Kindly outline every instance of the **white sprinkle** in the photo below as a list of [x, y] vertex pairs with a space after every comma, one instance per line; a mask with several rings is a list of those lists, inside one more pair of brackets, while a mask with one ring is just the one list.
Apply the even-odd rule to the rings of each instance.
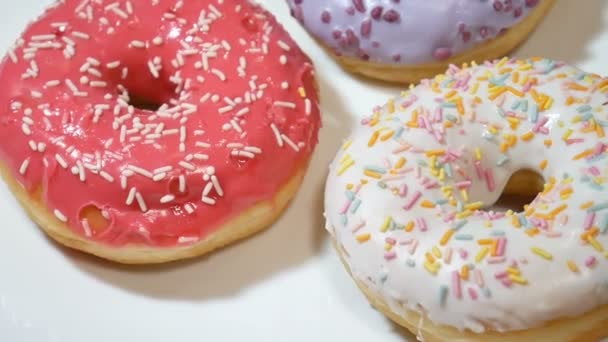
[[167, 174], [163, 172], [161, 173], [155, 174], [153, 177], [153, 181], [158, 182], [164, 179], [167, 175]]
[[20, 167], [19, 172], [21, 175], [25, 175], [25, 173], [26, 173], [30, 163], [30, 158], [28, 158], [24, 160]]
[[68, 221], [67, 217], [60, 211], [57, 209], [55, 209], [54, 212], [55, 217], [64, 223]]
[[[178, 243], [181, 244], [186, 244], [193, 243], [199, 241], [199, 238], [197, 237], [190, 237], [180, 236], [178, 239]], [[188, 211], [188, 209], [186, 209], [189, 206], [187, 205], [185, 206], [186, 211]], [[193, 212], [189, 212], [190, 214]]]
[[88, 34], [76, 31], [73, 31], [72, 34], [75, 37], [87, 40], [91, 38], [90, 37]]
[[92, 231], [89, 223], [87, 219], [86, 218], [82, 220], [82, 224], [85, 235], [85, 236], [90, 237], [92, 236]]
[[83, 163], [79, 160], [78, 162], [77, 160], [77, 166], [78, 170], [79, 178], [81, 182], [85, 182], [86, 181], [86, 177], [85, 170]]
[[45, 152], [47, 145], [45, 143], [41, 142], [39, 142], [37, 146], [38, 151], [42, 153]]
[[283, 146], [283, 140], [280, 132], [274, 123], [270, 123], [272, 124], [270, 126], [273, 131], [274, 134], [278, 145], [281, 147]]
[[58, 80], [50, 80], [52, 81], [48, 81], [45, 83], [45, 87], [53, 87], [58, 86], [61, 82]]
[[281, 134], [282, 139], [293, 149], [297, 152], [299, 152], [300, 149], [298, 147], [289, 137], [284, 134]]
[[215, 205], [216, 201], [214, 199], [207, 197], [203, 197], [202, 200], [203, 203], [210, 205]]
[[134, 202], [137, 191], [135, 187], [134, 187], [130, 189], [128, 196], [125, 203], [127, 204], [125, 205], [130, 205]]
[[205, 154], [203, 154], [197, 153], [193, 155], [194, 159], [201, 160], [208, 160], [209, 158], [209, 156]]
[[114, 69], [119, 67], [121, 63], [120, 61], [115, 61], [113, 62], [107, 63], [106, 66], [108, 69]]
[[287, 57], [285, 55], [281, 55], [279, 59], [279, 62], [283, 65], [285, 65], [287, 62]]
[[166, 166], [158, 168], [153, 171], [154, 174], [163, 173], [164, 173], [172, 171], [173, 167], [171, 166]]
[[275, 106], [288, 108], [293, 109], [297, 108], [296, 107], [296, 104], [292, 102], [280, 101], [275, 101], [274, 104]]
[[127, 176], [123, 175], [121, 175], [120, 184], [122, 189], [125, 190], [127, 187], [127, 180], [128, 182]]
[[157, 79], [161, 76], [160, 75], [157, 68], [152, 61], [148, 61], [148, 68], [153, 77]]
[[282, 49], [286, 51], [290, 51], [290, 49], [289, 45], [281, 40], [278, 40], [277, 43]]
[[135, 196], [141, 211], [145, 213], [146, 211], [147, 213], [148, 209], [141, 193], [137, 192]]
[[163, 38], [158, 36], [156, 37], [152, 40], [153, 44], [158, 45], [164, 44], [163, 43]]
[[305, 114], [310, 116], [312, 108], [312, 104], [310, 99], [306, 98], [305, 101]]
[[192, 164], [185, 161], [180, 161], [178, 164], [184, 168], [189, 170], [192, 171], [196, 170], [196, 167]]
[[78, 92], [78, 88], [75, 85], [70, 79], [66, 79], [65, 82], [65, 83], [72, 92], [72, 93], [76, 93]]
[[221, 81], [226, 81], [226, 77], [224, 73], [217, 69], [213, 68], [211, 69], [211, 73], [212, 73], [218, 77]]
[[242, 157], [250, 158], [251, 159], [255, 158], [255, 156], [253, 153], [245, 151], [239, 151], [233, 150], [235, 151], [231, 151], [231, 155], [237, 157], [241, 156]]
[[108, 173], [107, 172], [102, 170], [103, 171], [100, 171], [99, 175], [106, 180], [111, 183], [115, 182], [114, 181], [114, 178]]
[[262, 150], [260, 148], [252, 146], [248, 146], [243, 149], [246, 151], [251, 152], [257, 154], [261, 154], [262, 152]]
[[91, 81], [89, 85], [92, 87], [102, 88], [107, 86], [107, 83], [104, 81]]
[[146, 43], [142, 41], [138, 40], [134, 40], [129, 44], [133, 47], [138, 48], [144, 48], [146, 47]]
[[166, 204], [171, 202], [176, 198], [174, 197], [176, 196], [168, 194], [170, 195], [166, 195], [161, 198], [160, 201], [161, 204]]
[[32, 134], [30, 127], [25, 123], [23, 123], [22, 126], [22, 130], [24, 134], [28, 136]]
[[127, 169], [132, 171], [136, 173], [151, 179], [153, 176], [153, 174], [149, 171], [137, 166], [133, 165], [129, 165], [128, 164]]
[[63, 157], [58, 154], [55, 154], [55, 158], [58, 163], [62, 168], [66, 169], [68, 168], [68, 164], [67, 163], [63, 158]]
[[218, 178], [214, 175], [212, 175], [211, 178], [213, 184], [215, 189], [218, 194], [218, 195], [223, 197], [224, 193], [222, 188], [220, 185]]
[[86, 59], [89, 64], [95, 66], [100, 66], [101, 64], [97, 59], [90, 57], [89, 57]]
[[211, 145], [207, 143], [203, 142], [195, 142], [195, 146], [201, 148], [207, 148], [211, 147]]
[[28, 143], [29, 145], [32, 150], [32, 151], [36, 152], [37, 151], [37, 147], [36, 143], [32, 140], [31, 139]]
[[179, 191], [180, 193], [184, 193], [186, 190], [186, 179], [184, 175], [180, 175], [179, 178]]
[[56, 38], [55, 34], [47, 34], [45, 35], [35, 35], [30, 38], [34, 41], [42, 41], [53, 40]]
[[186, 204], [184, 207], [184, 208], [188, 214], [190, 214], [194, 213], [194, 209], [192, 205], [190, 204]]

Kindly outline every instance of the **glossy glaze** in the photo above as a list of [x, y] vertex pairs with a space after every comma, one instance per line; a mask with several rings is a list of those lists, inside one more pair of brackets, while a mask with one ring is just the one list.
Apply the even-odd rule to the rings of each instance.
[[[608, 124], [608, 80], [560, 62], [543, 59], [517, 61], [505, 59], [465, 69], [451, 67], [447, 74], [425, 81], [377, 109], [356, 128], [332, 164], [326, 190], [326, 213], [328, 228], [343, 250], [354, 277], [363, 282], [398, 314], [410, 309], [421, 313], [434, 323], [477, 332], [521, 330], [539, 326], [553, 320], [578, 316], [608, 303], [608, 252], [608, 169], [606, 128]], [[521, 169], [534, 170], [546, 180], [545, 188], [521, 213], [488, 209], [496, 202], [511, 176]]]
[[[26, 189], [33, 190], [42, 186], [44, 202], [55, 216], [75, 232], [96, 241], [119, 246], [131, 243], [140, 243], [152, 246], [172, 246], [197, 242], [224, 222], [261, 201], [272, 199], [278, 189], [306, 164], [316, 144], [320, 119], [311, 63], [270, 13], [246, 1], [176, 1], [172, 0], [108, 1], [67, 0], [58, 3], [30, 25], [0, 65], [0, 83], [4, 85], [0, 97], [0, 157]], [[82, 216], [86, 207], [98, 208], [108, 221], [105, 227], [92, 227]], [[161, 107], [157, 110], [146, 110], [129, 105], [144, 102]]]
[[497, 36], [504, 30], [517, 24], [542, 0], [451, 0], [437, 1], [415, 0], [286, 0], [292, 9], [292, 15], [302, 23], [310, 33], [341, 55], [382, 63], [407, 65], [431, 63], [445, 60], [454, 55], [461, 53]]

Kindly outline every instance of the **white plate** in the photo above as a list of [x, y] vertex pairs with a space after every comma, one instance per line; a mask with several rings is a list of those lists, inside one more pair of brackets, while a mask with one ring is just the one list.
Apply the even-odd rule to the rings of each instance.
[[[60, 248], [46, 238], [28, 219], [3, 184], [0, 188], [0, 316], [0, 341], [18, 342], [22, 341], [95, 342], [118, 341], [343, 341], [398, 341], [413, 338], [370, 307], [341, 266], [323, 230], [322, 193], [327, 166], [354, 121], [400, 89], [363, 80], [344, 73], [309, 37], [290, 16], [283, 0], [264, 0], [267, 7], [274, 12], [316, 63], [323, 100], [324, 125], [319, 146], [304, 185], [296, 200], [281, 220], [263, 234], [202, 259], [160, 267], [133, 268], [119, 267]], [[521, 57], [538, 55], [568, 61], [589, 71], [608, 75], [608, 2], [600, 0], [571, 1], [560, 0], [541, 27], [515, 55]], [[49, 0], [2, 0], [0, 4], [0, 48], [4, 49], [12, 43], [28, 21], [40, 13]]]

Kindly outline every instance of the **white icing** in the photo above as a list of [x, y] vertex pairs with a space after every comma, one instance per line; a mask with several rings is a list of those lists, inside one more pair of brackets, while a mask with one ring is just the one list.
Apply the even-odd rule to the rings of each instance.
[[[487, 330], [506, 331], [528, 329], [559, 318], [578, 316], [608, 302], [608, 256], [581, 239], [588, 210], [579, 207], [590, 200], [594, 206], [607, 203], [608, 165], [605, 147], [598, 158], [573, 160], [577, 154], [596, 147], [599, 142], [608, 144], [608, 139], [595, 132], [582, 132], [586, 123], [573, 121], [593, 115], [595, 122], [604, 125], [608, 122], [607, 87], [596, 88], [607, 80], [585, 74], [576, 68], [547, 60], [536, 61], [532, 71], [514, 61], [503, 61], [463, 70], [451, 69], [447, 76], [436, 80], [439, 85], [446, 85], [451, 77], [460, 80], [470, 77], [470, 82], [461, 82], [458, 94], [463, 97], [464, 115], [459, 115], [456, 108], [443, 107], [443, 121], [435, 120], [433, 130], [441, 131], [449, 115], [458, 120], [454, 127], [445, 129], [444, 142], [438, 141], [426, 128], [408, 128], [407, 123], [415, 110], [427, 109], [428, 120], [437, 119], [435, 110], [454, 84], [441, 88], [439, 93], [432, 91], [427, 81], [394, 100], [394, 114], [389, 103], [375, 112], [380, 121], [373, 127], [365, 123], [358, 125], [332, 164], [326, 188], [325, 201], [328, 230], [347, 253], [346, 260], [356, 278], [364, 282], [372, 292], [385, 300], [394, 312], [403, 313], [403, 307], [425, 313], [435, 323], [478, 332]], [[539, 213], [547, 213], [563, 204], [569, 206], [556, 215], [546, 228], [536, 221], [540, 233], [532, 237], [527, 236], [528, 227], [515, 228], [510, 215], [492, 221], [489, 227], [482, 211], [465, 218], [469, 222], [458, 229], [445, 246], [439, 244], [447, 229], [456, 227], [460, 219], [446, 222], [445, 218], [454, 208], [449, 204], [428, 208], [421, 207], [422, 200], [435, 201], [445, 198], [441, 188], [466, 179], [455, 170], [458, 165], [472, 181], [468, 202], [482, 201], [486, 207], [496, 202], [512, 173], [522, 169], [531, 169], [540, 173], [546, 180], [557, 179], [552, 191], [545, 196], [539, 195], [530, 205]], [[504, 98], [489, 99], [488, 82], [477, 78], [487, 76], [499, 83], [504, 68], [512, 68], [520, 74], [516, 84], [511, 71], [503, 84], [521, 90], [526, 76], [538, 78], [538, 85], [533, 87], [538, 93], [549, 95], [554, 101], [551, 107], [539, 113], [538, 120], [548, 119], [544, 126], [548, 134], [537, 133], [529, 142], [520, 137], [533, 129], [532, 96], [529, 91], [521, 98], [505, 92]], [[421, 183], [424, 178], [437, 180], [428, 167], [417, 167], [419, 161], [430, 162], [424, 151], [446, 149], [461, 153], [461, 158], [451, 163], [453, 176], [436, 188], [426, 189]], [[408, 159], [403, 169], [414, 168], [400, 179], [386, 181], [387, 189], [380, 188], [377, 180], [364, 175], [364, 168], [370, 165], [382, 167], [388, 160], [393, 167], [400, 157]], [[498, 239], [504, 233], [506, 245], [504, 262], [490, 263], [491, 251], [478, 263], [475, 257], [482, 248], [478, 239]], [[484, 287], [475, 282], [475, 270], [470, 270], [468, 280], [459, 277], [462, 288], [462, 298], [456, 298], [452, 281], [453, 271], [460, 271], [464, 264], [471, 264], [483, 275]], [[478, 180], [474, 164], [476, 146], [481, 150], [483, 168], [492, 168], [496, 185], [494, 191], [488, 191], [486, 181]], [[593, 226], [601, 229], [595, 240], [602, 246], [608, 247], [608, 208], [597, 210]], [[514, 264], [527, 284], [514, 283], [508, 288], [495, 276]], [[354, 213], [357, 201], [351, 203], [346, 215], [339, 214], [348, 201], [346, 194], [348, 184], [359, 185], [362, 179], [369, 180], [354, 197], [362, 201]], [[441, 265], [435, 276], [424, 268], [425, 254], [436, 246], [443, 256], [436, 261]], [[505, 133], [517, 135], [517, 143], [504, 153], [510, 159], [503, 166], [496, 166], [503, 156], [499, 149]], [[380, 128], [382, 134], [406, 128], [399, 139], [378, 140], [369, 148], [370, 137]], [[521, 118], [518, 128], [512, 131], [506, 118], [499, 114], [499, 107], [506, 113], [513, 112]], [[483, 121], [503, 127], [493, 141], [487, 140], [488, 126]], [[418, 223], [410, 233], [401, 227], [422, 217], [428, 228], [422, 232]], [[562, 181], [567, 174], [571, 179], [572, 194], [562, 199], [559, 193], [567, 184]], [[424, 194], [410, 210], [402, 209], [417, 190]], [[568, 129], [574, 130], [568, 139], [583, 138], [583, 142], [568, 145], [563, 138]], [[547, 260], [531, 251], [534, 246], [551, 253], [552, 260]], [[586, 91], [566, 89], [570, 81], [594, 90]], [[355, 163], [338, 176], [348, 154]], [[405, 184], [408, 188], [405, 198], [393, 193], [392, 187], [399, 189]], [[439, 292], [442, 286], [448, 287], [446, 301], [441, 304]], [[515, 101], [528, 100], [528, 109], [524, 111], [522, 105], [513, 110]], [[388, 215], [392, 218], [390, 228], [385, 232], [380, 231]], [[569, 95], [586, 102], [566, 105]], [[389, 252], [385, 251], [387, 238], [397, 240]], [[371, 233], [369, 241], [359, 242], [356, 237]], [[599, 176], [585, 179], [592, 166]], [[449, 263], [443, 259], [449, 248], [453, 254]], [[475, 109], [471, 106], [476, 95], [482, 101]], [[569, 270], [568, 261], [573, 261], [579, 272]], [[460, 248], [469, 252], [466, 260], [460, 256]], [[593, 266], [585, 266], [590, 257], [597, 258]], [[543, 171], [539, 165], [544, 158], [549, 162]], [[409, 150], [395, 153], [396, 149], [409, 145]], [[476, 292], [478, 299], [472, 300], [469, 288]], [[547, 139], [553, 141], [550, 149], [544, 145]], [[386, 259], [387, 253], [397, 253], [393, 259]], [[418, 245], [414, 253], [409, 253], [416, 240]], [[458, 240], [466, 235], [471, 235], [473, 240]], [[475, 83], [480, 83], [477, 92], [472, 94]], [[458, 192], [453, 199], [464, 201]], [[352, 230], [366, 222], [357, 232]]]

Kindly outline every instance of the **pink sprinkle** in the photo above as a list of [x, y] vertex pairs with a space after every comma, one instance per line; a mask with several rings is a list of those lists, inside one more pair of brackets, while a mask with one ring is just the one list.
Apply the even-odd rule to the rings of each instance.
[[504, 286], [509, 288], [511, 287], [513, 283], [512, 282], [509, 278], [503, 278], [501, 281]]
[[443, 120], [443, 112], [442, 107], [436, 107], [436, 109], [434, 113], [434, 121], [437, 122], [442, 122]]
[[503, 237], [499, 238], [498, 239], [498, 243], [496, 247], [496, 255], [501, 256], [503, 256], [505, 253], [505, 249], [507, 246], [507, 239]]
[[483, 276], [480, 270], [478, 269], [477, 268], [474, 272], [475, 282], [480, 288], [483, 288], [484, 286], [485, 285]]
[[585, 218], [584, 222], [583, 227], [585, 230], [589, 230], [592, 226], [594, 222], [596, 214], [594, 213], [596, 212], [588, 212]]
[[594, 151], [592, 155], [587, 158], [587, 159], [591, 159], [598, 156], [599, 155], [604, 152], [605, 146], [602, 142], [599, 142], [594, 149]]
[[582, 138], [572, 138], [574, 139], [570, 139], [566, 140], [566, 144], [569, 145], [580, 143], [584, 142], [584, 139]]
[[393, 238], [388, 237], [384, 239], [386, 240], [385, 241], [387, 244], [394, 245], [396, 244], [396, 240]]
[[408, 249], [409, 254], [412, 255], [416, 252], [417, 247], [419, 243], [418, 240], [414, 240], [410, 245]]
[[395, 251], [391, 251], [386, 253], [385, 252], [384, 258], [387, 260], [391, 260], [395, 258], [396, 257], [396, 253]]
[[412, 197], [406, 204], [403, 208], [406, 210], [410, 210], [416, 203], [420, 198], [422, 195], [420, 191], [416, 191]]
[[453, 211], [448, 214], [444, 216], [444, 222], [448, 222], [452, 221], [455, 217], [456, 213], [457, 212]]
[[352, 230], [353, 233], [355, 233], [365, 226], [366, 224], [366, 222], [364, 221], [362, 221], [358, 223]]
[[358, 194], [362, 187], [362, 184], [358, 184], [356, 188], [355, 189], [354, 193], [357, 194]]
[[428, 226], [427, 228], [426, 220], [423, 218], [420, 217], [416, 219], [416, 221], [421, 231], [423, 232], [427, 231]]
[[487, 262], [490, 264], [498, 264], [502, 263], [506, 261], [506, 257], [502, 256], [500, 257], [491, 257], [487, 259]]
[[461, 249], [459, 250], [459, 254], [461, 258], [461, 259], [466, 260], [468, 256], [468, 251], [464, 250], [465, 249]]
[[593, 166], [589, 168], [589, 173], [594, 176], [596, 176], [596, 177], [600, 175], [600, 170], [595, 166]]
[[350, 201], [349, 199], [344, 205], [340, 211], [340, 214], [345, 214], [349, 208], [352, 203], [351, 199]]
[[460, 188], [458, 189], [469, 188], [471, 186], [472, 182], [469, 180], [467, 181], [463, 181], [455, 183], [456, 187]]
[[588, 268], [590, 268], [594, 266], [597, 260], [595, 256], [591, 256], [586, 259], [585, 264]]
[[457, 271], [453, 271], [452, 274], [452, 285], [453, 293], [456, 298], [461, 299], [462, 297], [462, 290], [459, 272]]
[[483, 170], [481, 166], [481, 162], [476, 160], [474, 164], [476, 172], [479, 180], [484, 178], [483, 173], [484, 175]]
[[564, 225], [568, 223], [569, 218], [567, 214], [565, 214], [561, 216], [559, 221], [560, 221], [561, 226], [562, 225]]
[[420, 178], [421, 176], [421, 168], [422, 167], [418, 166], [416, 168], [416, 178]]
[[502, 107], [505, 101], [506, 97], [504, 94], [500, 96], [499, 97], [497, 100], [497, 105], [500, 107]]
[[478, 296], [478, 295], [474, 288], [470, 287], [469, 286], [468, 291], [469, 295], [472, 300], [477, 300]]
[[365, 118], [361, 120], [361, 125], [367, 125], [370, 121], [370, 119], [369, 118]]
[[495, 273], [495, 276], [498, 280], [499, 279], [503, 278], [508, 277], [508, 272], [504, 271], [499, 272]]
[[437, 181], [433, 181], [433, 182], [428, 183], [425, 185], [425, 189], [431, 189], [439, 187], [439, 183]]
[[412, 243], [413, 241], [412, 237], [407, 239], [402, 240], [398, 243], [401, 245], [408, 245]]
[[540, 128], [544, 126], [547, 122], [549, 120], [548, 117], [544, 116], [539, 120], [538, 120], [532, 130], [536, 133], [539, 132]]
[[408, 189], [408, 187], [406, 183], [402, 184], [399, 190], [399, 196], [403, 198], [404, 197], [406, 197]]
[[485, 172], [485, 177], [488, 190], [488, 191], [493, 192], [495, 189], [494, 177], [493, 174], [492, 169], [488, 168]]
[[524, 86], [522, 89], [522, 92], [526, 93], [530, 90], [533, 85], [531, 81], [528, 81]]
[[452, 256], [453, 252], [453, 249], [451, 247], [447, 247], [444, 253], [444, 263], [449, 264], [451, 261]]
[[544, 231], [543, 234], [548, 237], [553, 238], [561, 237], [562, 235], [562, 233], [561, 232], [553, 231]]

